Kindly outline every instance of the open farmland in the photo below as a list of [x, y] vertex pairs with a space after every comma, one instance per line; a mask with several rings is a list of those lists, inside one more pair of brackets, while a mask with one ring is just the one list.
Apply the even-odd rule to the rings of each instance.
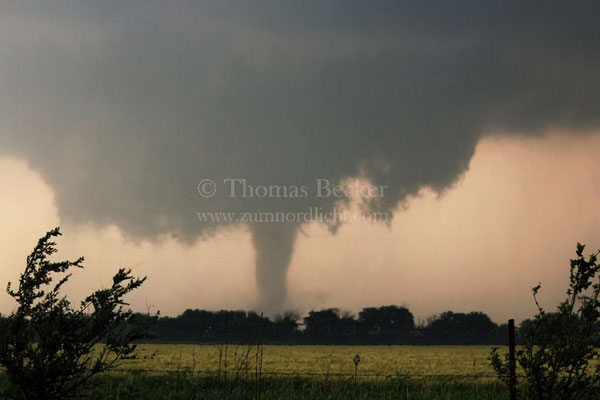
[[[490, 346], [261, 346], [166, 344], [140, 344], [135, 358], [122, 361], [117, 370], [95, 377], [96, 385], [86, 393], [86, 397], [92, 399], [289, 399], [393, 399], [498, 400], [508, 398], [507, 388], [495, 378], [487, 362]], [[354, 359], [357, 353], [360, 357], [355, 376]]]
[[[494, 375], [487, 360], [491, 346], [264, 346], [263, 351], [262, 373], [317, 374], [354, 374], [353, 359], [357, 353], [360, 357], [358, 368], [358, 375], [470, 375]], [[157, 371], [174, 371], [217, 372], [219, 368], [219, 357], [221, 357], [221, 371], [225, 370], [224, 361], [228, 361], [228, 370], [232, 370], [246, 354], [248, 346], [227, 345], [229, 346], [177, 344], [143, 344], [138, 346], [137, 358], [124, 361], [119, 369]], [[251, 366], [250, 370], [254, 370], [254, 360], [257, 349], [252, 347], [249, 356]]]
[[[489, 346], [260, 346], [168, 344], [139, 344], [135, 357], [122, 361], [116, 370], [99, 375], [92, 380], [95, 384], [82, 392], [87, 399], [143, 399], [147, 400], [170, 399], [347, 399], [392, 399], [499, 400], [507, 398], [508, 389], [493, 376], [488, 364]], [[354, 376], [354, 359], [357, 354], [361, 357]]]

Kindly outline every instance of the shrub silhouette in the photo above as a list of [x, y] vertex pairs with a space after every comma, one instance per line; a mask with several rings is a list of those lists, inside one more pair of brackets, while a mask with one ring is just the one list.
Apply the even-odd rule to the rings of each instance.
[[51, 262], [48, 258], [57, 251], [55, 242], [51, 239], [62, 234], [56, 227], [39, 240], [33, 251], [27, 258], [25, 270], [20, 276], [18, 288], [14, 291], [9, 283], [7, 289], [8, 294], [16, 300], [18, 307], [12, 314], [0, 320], [0, 363], [4, 368], [10, 383], [5, 396], [23, 399], [61, 399], [74, 395], [93, 375], [111, 368], [119, 360], [131, 355], [135, 348], [132, 342], [145, 336], [149, 318], [143, 325], [135, 324], [135, 316], [131, 310], [124, 310], [125, 303], [123, 297], [143, 284], [145, 278], [136, 278], [131, 275], [131, 270], [121, 269], [114, 275], [111, 286], [94, 292], [83, 300], [78, 308], [72, 308], [70, 303], [59, 291], [72, 275], [66, 274], [52, 287], [53, 275], [66, 273], [72, 267], [82, 268], [83, 258], [73, 261]]
[[[571, 260], [569, 286], [566, 299], [559, 304], [555, 312], [546, 312], [540, 305], [536, 297], [541, 285], [532, 289], [538, 312], [526, 331], [522, 346], [516, 353], [516, 359], [525, 374], [527, 397], [531, 399], [545, 400], [556, 399], [564, 400], [573, 399], [597, 399], [599, 394], [600, 372], [599, 354], [600, 336], [597, 329], [600, 318], [600, 266], [597, 261], [598, 252], [586, 259], [583, 254], [584, 246], [578, 243], [576, 253], [577, 257]], [[508, 383], [510, 362], [508, 356], [501, 358], [495, 348], [490, 357], [491, 364], [501, 379]]]

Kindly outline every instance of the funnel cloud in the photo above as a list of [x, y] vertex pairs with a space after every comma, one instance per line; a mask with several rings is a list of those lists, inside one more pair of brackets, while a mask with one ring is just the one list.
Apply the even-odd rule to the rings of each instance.
[[288, 267], [290, 263], [298, 227], [292, 223], [278, 224], [264, 223], [266, 224], [253, 224], [251, 228], [252, 240], [256, 255], [256, 279], [260, 295], [259, 309], [271, 313], [282, 311], [286, 298], [286, 278]]
[[[410, 195], [427, 186], [440, 193], [464, 173], [480, 139], [489, 133], [539, 135], [549, 129], [580, 131], [599, 127], [600, 81], [600, 30], [596, 21], [600, 5], [551, 2], [540, 6], [518, 2], [489, 3], [363, 2], [204, 2], [183, 4], [95, 2], [66, 3], [28, 1], [0, 6], [0, 153], [21, 158], [41, 174], [54, 191], [61, 220], [79, 224], [116, 225], [130, 238], [156, 240], [168, 235], [190, 244], [231, 226], [247, 225], [256, 251], [256, 277], [263, 310], [276, 311], [285, 307], [286, 275], [300, 223], [246, 223], [235, 220], [198, 220], [197, 213], [242, 212], [305, 212], [311, 206], [330, 211], [341, 200], [332, 196], [250, 197], [229, 195], [226, 180], [243, 179], [252, 185], [313, 187], [317, 178], [339, 183], [358, 176], [374, 185], [386, 187], [385, 196], [363, 201], [363, 209], [392, 213]], [[197, 184], [207, 178], [215, 182], [216, 194], [202, 197]]]

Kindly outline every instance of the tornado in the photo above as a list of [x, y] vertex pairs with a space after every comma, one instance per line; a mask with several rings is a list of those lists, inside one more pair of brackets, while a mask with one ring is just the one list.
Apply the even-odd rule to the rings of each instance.
[[[127, 238], [157, 242], [171, 237], [186, 245], [206, 240], [227, 229], [249, 230], [254, 248], [259, 311], [278, 311], [286, 306], [287, 277], [300, 224], [243, 222], [235, 218], [245, 212], [305, 212], [312, 207], [329, 213], [340, 199], [309, 194], [292, 199], [226, 192], [223, 182], [246, 180], [250, 185], [311, 186], [317, 179], [327, 179], [332, 185], [358, 177], [387, 188], [384, 197], [367, 204], [379, 211], [400, 212], [407, 198], [428, 187], [442, 193], [464, 175], [478, 142], [487, 135], [540, 135], [547, 131], [584, 132], [600, 128], [600, 53], [599, 2], [559, 3], [534, 9], [516, 1], [492, 3], [329, 1], [313, 2], [189, 2], [175, 6], [158, 2], [126, 2], [117, 9], [106, 2], [79, 2], [58, 8], [51, 2], [14, 2], [0, 12], [0, 155], [24, 160], [52, 188], [61, 222], [94, 227], [116, 226]], [[212, 180], [216, 191], [199, 196], [198, 184]], [[198, 220], [197, 213], [230, 214], [234, 217]]]
[[255, 223], [250, 226], [252, 241], [255, 251], [255, 271], [256, 283], [259, 293], [258, 310], [271, 314], [275, 314], [284, 310], [286, 302], [287, 286], [287, 273], [292, 257], [299, 225], [291, 223]]

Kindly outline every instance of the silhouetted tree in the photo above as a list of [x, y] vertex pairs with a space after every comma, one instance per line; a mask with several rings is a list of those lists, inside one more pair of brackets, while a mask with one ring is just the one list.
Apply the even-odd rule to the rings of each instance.
[[523, 343], [525, 342], [527, 337], [531, 334], [533, 327], [534, 320], [532, 319], [526, 319], [522, 321], [521, 322], [518, 329], [516, 333], [519, 343]]
[[415, 326], [412, 314], [406, 307], [393, 306], [369, 307], [360, 311], [358, 318], [348, 312], [340, 312], [336, 307], [319, 311], [311, 310], [302, 322], [307, 325], [300, 329], [298, 322], [300, 314], [289, 312], [275, 316], [273, 320], [252, 311], [225, 311], [187, 310], [176, 318], [165, 317], [159, 319], [155, 342], [199, 342], [203, 343], [246, 342], [254, 340], [259, 331], [262, 343], [378, 344], [506, 344], [506, 325], [499, 327], [485, 314], [480, 312], [464, 313], [445, 312], [439, 315], [430, 317], [421, 326]]
[[497, 335], [498, 327], [490, 318], [488, 315], [482, 312], [470, 312], [465, 315], [461, 329], [459, 334], [463, 335], [466, 343], [469, 344], [485, 344], [493, 342]]
[[285, 311], [283, 314], [279, 314], [274, 317], [274, 324], [276, 327], [276, 335], [281, 339], [288, 339], [299, 333], [298, 326], [299, 328], [298, 321], [300, 320], [300, 316], [297, 312], [289, 311]]
[[[559, 304], [555, 312], [547, 312], [540, 305], [537, 298], [540, 285], [532, 289], [538, 312], [534, 320], [522, 327], [524, 335], [522, 346], [517, 352], [517, 361], [524, 372], [528, 398], [541, 400], [600, 399], [600, 335], [596, 329], [600, 319], [600, 265], [597, 258], [600, 251], [593, 254], [587, 259], [583, 256], [584, 246], [578, 243], [576, 253], [577, 257], [570, 262], [569, 286], [566, 299]], [[503, 359], [495, 348], [490, 355], [491, 364], [501, 379], [510, 382], [509, 373], [510, 361], [507, 354]]]
[[309, 338], [324, 341], [331, 340], [331, 336], [336, 333], [337, 326], [340, 319], [338, 308], [330, 308], [325, 310], [315, 311], [310, 311], [303, 321], [306, 326], [304, 332]]
[[379, 342], [387, 342], [392, 343], [408, 339], [409, 334], [415, 329], [413, 314], [407, 308], [390, 305], [391, 306], [373, 307], [365, 308], [358, 313], [358, 322], [362, 333], [373, 336], [372, 340]]
[[484, 344], [493, 342], [498, 330], [497, 325], [485, 314], [481, 312], [461, 313], [456, 313], [448, 311], [441, 314], [426, 327], [426, 335], [431, 342], [442, 344]]
[[[72, 308], [70, 303], [59, 291], [72, 275], [64, 275], [54, 286], [50, 286], [55, 274], [65, 274], [71, 267], [82, 268], [83, 258], [72, 261], [52, 262], [48, 258], [56, 252], [56, 243], [50, 240], [61, 234], [57, 227], [41, 238], [31, 254], [27, 258], [25, 270], [20, 276], [18, 288], [14, 291], [9, 282], [7, 290], [17, 303], [17, 310], [0, 321], [0, 363], [3, 367], [11, 385], [6, 395], [23, 399], [47, 400], [64, 398], [71, 395], [93, 375], [113, 367], [117, 361], [131, 354], [136, 347], [131, 342], [145, 336], [147, 326], [135, 324], [135, 315], [129, 310], [124, 310], [125, 303], [123, 297], [143, 284], [145, 279], [133, 278], [130, 270], [120, 269], [114, 276], [110, 287], [96, 291], [83, 300], [79, 308]], [[99, 342], [103, 342], [99, 349], [94, 348]]]

